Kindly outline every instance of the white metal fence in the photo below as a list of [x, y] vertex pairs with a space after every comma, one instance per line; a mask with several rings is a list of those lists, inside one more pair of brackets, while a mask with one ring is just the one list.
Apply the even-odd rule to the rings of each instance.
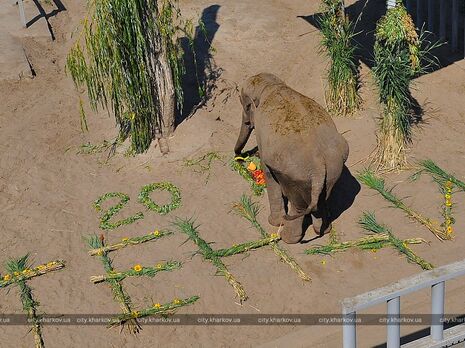
[[[345, 299], [342, 303], [342, 313], [344, 318], [343, 333], [343, 348], [356, 348], [356, 325], [355, 321], [357, 312], [382, 303], [387, 303], [387, 314], [389, 318], [400, 318], [400, 300], [401, 296], [426, 288], [431, 287], [431, 306], [432, 320], [430, 336], [411, 342], [402, 346], [406, 348], [435, 347], [443, 347], [465, 340], [465, 325], [460, 325], [444, 330], [442, 317], [443, 319], [444, 315], [445, 281], [455, 278], [465, 276], [465, 260], [447, 265], [406, 278], [388, 286], [376, 289], [352, 298]], [[387, 348], [396, 348], [400, 347], [400, 326], [399, 321], [387, 324]]]

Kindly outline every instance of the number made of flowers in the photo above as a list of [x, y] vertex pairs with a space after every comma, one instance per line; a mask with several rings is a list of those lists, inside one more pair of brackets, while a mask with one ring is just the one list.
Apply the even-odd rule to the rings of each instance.
[[123, 225], [130, 224], [137, 220], [144, 218], [143, 212], [139, 212], [134, 215], [122, 220], [112, 223], [108, 221], [123, 208], [127, 204], [130, 199], [128, 195], [120, 192], [111, 192], [103, 195], [96, 200], [93, 204], [94, 208], [99, 212], [103, 210], [101, 206], [103, 202], [111, 198], [117, 197], [120, 198], [120, 202], [117, 204], [111, 207], [101, 215], [100, 219], [100, 223], [99, 227], [104, 230], [115, 229]]
[[[179, 189], [171, 183], [165, 182], [156, 183], [150, 184], [143, 186], [138, 198], [139, 202], [146, 206], [149, 209], [158, 213], [158, 214], [165, 215], [181, 206], [181, 193]], [[169, 204], [161, 205], [156, 204], [150, 197], [150, 194], [156, 190], [164, 190], [168, 191], [171, 195], [171, 201]]]

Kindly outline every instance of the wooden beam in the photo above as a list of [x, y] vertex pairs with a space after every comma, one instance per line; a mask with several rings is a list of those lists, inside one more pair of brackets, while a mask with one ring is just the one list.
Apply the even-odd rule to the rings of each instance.
[[442, 40], [446, 40], [447, 37], [446, 32], [447, 18], [448, 0], [440, 0], [440, 25], [439, 32], [441, 41]]
[[459, 5], [458, 0], [452, 0], [452, 23], [451, 44], [453, 53], [458, 51], [458, 43], [459, 25], [458, 27], [459, 21], [458, 22], [459, 16]]
[[428, 31], [433, 32], [434, 32], [435, 13], [435, 0], [428, 0]]

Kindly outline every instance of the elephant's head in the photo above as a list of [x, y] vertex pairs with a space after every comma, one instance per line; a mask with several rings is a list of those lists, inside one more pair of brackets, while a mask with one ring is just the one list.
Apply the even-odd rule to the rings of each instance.
[[241, 130], [234, 149], [236, 154], [239, 155], [247, 142], [255, 125], [255, 116], [256, 110], [259, 106], [261, 98], [264, 92], [269, 87], [285, 83], [273, 74], [265, 73], [261, 73], [247, 79], [241, 90], [240, 100], [243, 107]]

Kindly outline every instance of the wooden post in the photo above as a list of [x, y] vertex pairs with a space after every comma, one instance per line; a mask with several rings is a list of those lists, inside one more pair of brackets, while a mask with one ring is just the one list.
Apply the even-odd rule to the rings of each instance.
[[447, 37], [446, 32], [446, 26], [447, 22], [446, 20], [447, 16], [448, 0], [440, 0], [440, 26], [439, 31], [441, 40], [446, 40]]
[[28, 27], [27, 26], [25, 15], [24, 7], [23, 2], [23, 0], [16, 0], [18, 1], [18, 5], [19, 9], [21, 23], [24, 28]]
[[428, 31], [433, 32], [434, 32], [435, 13], [435, 0], [428, 0]]
[[413, 9], [413, 0], [406, 0], [406, 6], [407, 12], [411, 15], [412, 15]]
[[421, 29], [423, 27], [425, 20], [425, 1], [427, 0], [417, 0], [417, 5], [416, 9], [417, 13], [416, 14], [416, 22], [417, 28]]
[[452, 50], [453, 52], [457, 52], [458, 48], [458, 29], [459, 7], [458, 0], [452, 0], [452, 25], [451, 42]]

